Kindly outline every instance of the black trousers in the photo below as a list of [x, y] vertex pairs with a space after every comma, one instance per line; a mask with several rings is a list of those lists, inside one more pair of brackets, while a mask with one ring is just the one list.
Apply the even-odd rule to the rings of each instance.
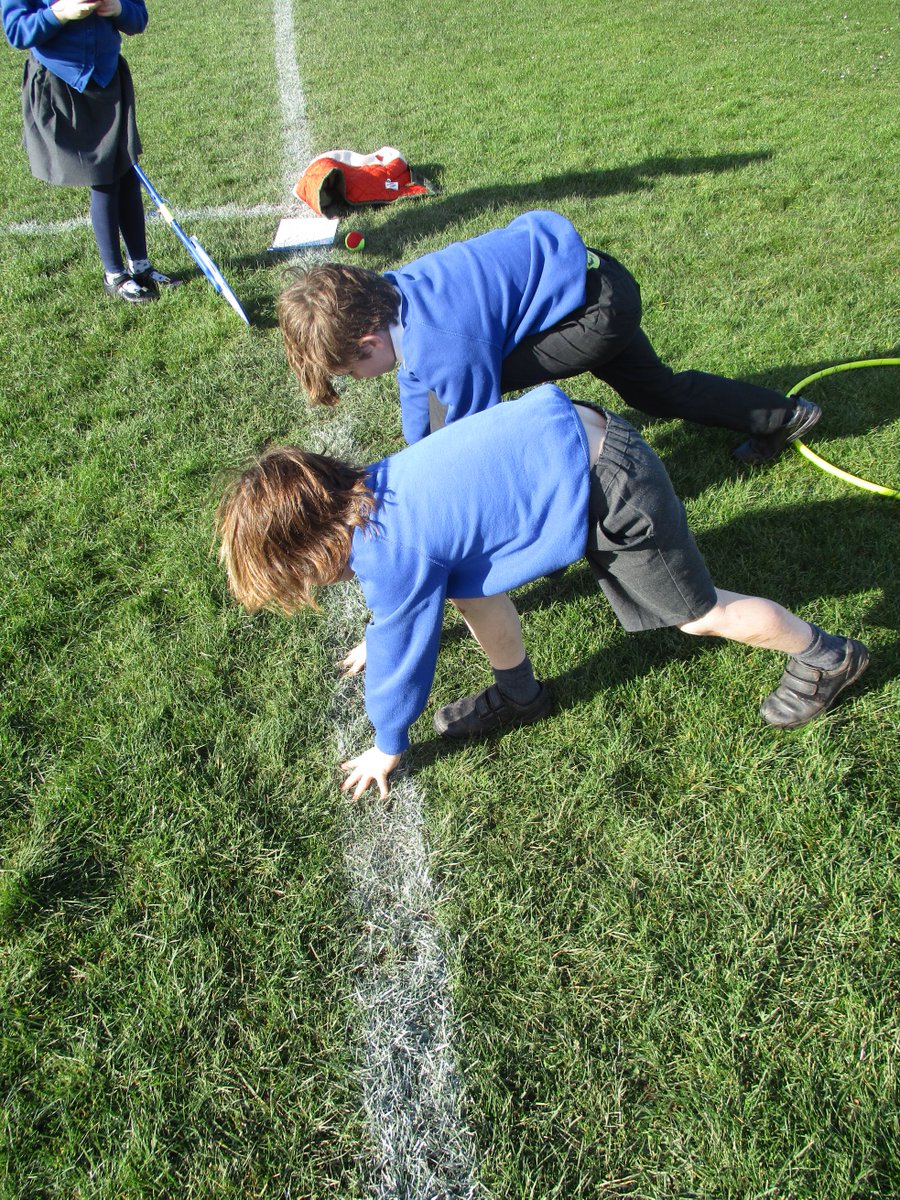
[[519, 390], [589, 372], [610, 386], [628, 405], [657, 418], [677, 418], [754, 435], [770, 433], [786, 423], [796, 403], [775, 390], [698, 371], [675, 372], [661, 361], [640, 326], [641, 302], [639, 285], [627, 269], [613, 257], [596, 251], [601, 266], [587, 271], [587, 302], [554, 327], [523, 340], [502, 363], [501, 392]]

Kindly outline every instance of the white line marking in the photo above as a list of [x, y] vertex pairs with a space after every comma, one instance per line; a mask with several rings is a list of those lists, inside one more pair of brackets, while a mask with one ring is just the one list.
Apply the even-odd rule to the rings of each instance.
[[[437, 899], [430, 878], [420, 795], [412, 778], [401, 771], [387, 804], [367, 796], [359, 804], [347, 800], [343, 836], [344, 859], [362, 929], [356, 952], [354, 990], [363, 1022], [361, 1083], [375, 1159], [368, 1167], [369, 1194], [383, 1200], [485, 1200], [486, 1192], [476, 1180], [474, 1137], [463, 1119], [463, 1090], [454, 1066], [452, 1013], [448, 972], [436, 916]], [[295, 55], [291, 0], [274, 0], [276, 59], [284, 133], [284, 177], [288, 193], [312, 154], [304, 97]], [[340, 762], [362, 749], [371, 741], [371, 729], [365, 713], [361, 678], [341, 680], [330, 708]], [[367, 621], [364, 600], [357, 584], [331, 588], [325, 602], [327, 639], [337, 655], [356, 642]], [[331, 422], [318, 438], [320, 450], [356, 462], [363, 457], [354, 442], [348, 409], [340, 422]], [[326, 259], [326, 251], [312, 251], [312, 261]]]
[[299, 175], [313, 157], [306, 111], [306, 103], [295, 53], [295, 42], [292, 0], [275, 0], [274, 9], [275, 61], [282, 120], [283, 138], [282, 177], [285, 195], [290, 198], [294, 207], [312, 213], [308, 206], [293, 196], [293, 188]]
[[[227, 204], [220, 206], [172, 211], [179, 222], [192, 220], [217, 221], [260, 216], [288, 216], [294, 209], [288, 205], [263, 204], [247, 207]], [[59, 234], [90, 226], [90, 217], [84, 216], [64, 220], [44, 222], [29, 220], [0, 227], [0, 233], [10, 235], [33, 236]], [[163, 220], [157, 212], [151, 212], [146, 214], [148, 223]]]
[[[440, 903], [429, 874], [421, 795], [412, 776], [403, 772], [394, 779], [387, 804], [370, 793], [359, 802], [346, 801], [343, 837], [344, 860], [363, 930], [357, 949], [355, 996], [364, 1019], [362, 1083], [364, 1104], [377, 1157], [369, 1169], [373, 1194], [381, 1200], [488, 1200], [488, 1193], [477, 1180], [474, 1136], [464, 1119], [464, 1089], [455, 1067], [454, 1026], [448, 968], [435, 915]], [[340, 680], [329, 714], [336, 730], [338, 762], [352, 756], [371, 742], [371, 728], [364, 708], [363, 677]], [[358, 640], [368, 617], [360, 588], [355, 583], [329, 589], [324, 601], [327, 639], [337, 656]], [[312, 440], [312, 448], [353, 462], [362, 459], [352, 435], [351, 417], [347, 412]]]
[[[420, 792], [410, 774], [394, 779], [388, 803], [369, 795], [359, 802], [347, 801], [343, 842], [344, 860], [352, 886], [351, 897], [362, 921], [363, 932], [358, 945], [354, 995], [365, 1020], [362, 1079], [364, 1105], [377, 1156], [369, 1171], [374, 1194], [384, 1200], [475, 1200], [488, 1194], [476, 1181], [474, 1137], [463, 1117], [463, 1087], [455, 1068], [454, 1027], [448, 968], [435, 915], [441, 898], [435, 892], [429, 872]], [[371, 741], [371, 729], [365, 713], [361, 678], [340, 682], [332, 707], [340, 761], [358, 752]], [[348, 584], [336, 589], [327, 606], [328, 641], [337, 648], [355, 643], [367, 617], [359, 586]]]

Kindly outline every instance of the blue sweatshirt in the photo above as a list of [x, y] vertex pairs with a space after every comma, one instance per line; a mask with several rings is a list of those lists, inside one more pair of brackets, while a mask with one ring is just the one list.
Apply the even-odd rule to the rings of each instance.
[[430, 432], [428, 394], [432, 390], [446, 410], [446, 424], [499, 403], [501, 362], [524, 338], [550, 328], [586, 301], [586, 247], [569, 220], [551, 211], [533, 211], [514, 219], [508, 226], [431, 253], [385, 276], [401, 294], [399, 321], [402, 328], [402, 361], [398, 374], [403, 434], [409, 445], [425, 437]]
[[2, 0], [2, 13], [4, 30], [11, 45], [16, 49], [30, 50], [46, 68], [81, 93], [91, 80], [101, 87], [107, 86], [113, 79], [118, 68], [122, 33], [130, 35], [143, 32], [149, 20], [144, 0], [121, 0], [121, 12], [115, 19], [93, 15], [82, 20], [60, 23], [51, 11], [52, 0]]
[[519, 400], [456, 423], [370, 467], [368, 481], [377, 503], [373, 525], [354, 534], [350, 565], [359, 580], [373, 619], [366, 632], [366, 706], [379, 750], [398, 754], [408, 746], [408, 728], [426, 706], [436, 666], [445, 597], [462, 598], [500, 594], [580, 559], [586, 549], [589, 482], [588, 446], [583, 427], [570, 399], [553, 384], [545, 384]]

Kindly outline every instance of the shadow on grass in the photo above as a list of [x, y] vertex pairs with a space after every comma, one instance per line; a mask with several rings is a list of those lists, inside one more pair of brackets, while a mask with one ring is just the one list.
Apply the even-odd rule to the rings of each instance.
[[81, 915], [95, 917], [97, 912], [111, 902], [120, 871], [117, 865], [100, 857], [94, 848], [76, 844], [69, 846], [63, 845], [45, 849], [34, 863], [24, 868], [10, 870], [6, 873], [0, 893], [0, 934], [13, 934], [53, 913], [65, 909], [71, 922]]
[[[772, 158], [770, 149], [755, 152], [714, 155], [651, 156], [638, 163], [602, 170], [588, 170], [459, 191], [440, 192], [435, 196], [388, 205], [390, 219], [377, 230], [378, 255], [398, 264], [412, 257], [407, 249], [432, 236], [438, 231], [478, 213], [513, 205], [522, 212], [537, 208], [550, 208], [554, 203], [577, 197], [594, 199], [606, 196], [652, 189], [655, 180], [662, 177], [714, 174], [740, 170]], [[252, 324], [261, 328], [272, 328], [276, 323], [271, 297], [260, 293], [241, 301]], [[288, 260], [269, 254], [256, 254], [218, 261], [225, 274], [231, 268], [255, 270], [271, 267], [288, 268]], [[426, 164], [416, 169], [440, 185], [443, 164]], [[363, 207], [351, 217], [356, 225], [365, 229], [367, 210]], [[334, 250], [344, 254], [339, 243]]]
[[[524, 212], [532, 208], [551, 208], [554, 203], [576, 197], [592, 199], [652, 189], [657, 178], [722, 173], [742, 169], [771, 159], [771, 151], [766, 149], [754, 152], [713, 155], [669, 155], [651, 156], [637, 163], [600, 170], [575, 171], [460, 191], [447, 191], [423, 200], [398, 204], [390, 208], [390, 219], [379, 231], [379, 253], [402, 258], [406, 246], [433, 235], [435, 231], [483, 211], [512, 205]], [[417, 165], [417, 169], [440, 185], [443, 168], [441, 164]], [[364, 210], [357, 219], [364, 222]]]
[[[665, 665], [714, 651], [715, 647], [709, 642], [691, 638], [670, 629], [644, 635], [639, 653], [624, 653], [620, 643], [587, 654], [567, 670], [547, 681], [552, 688], [553, 710], [558, 713], [581, 704], [607, 687], [620, 685], [630, 680], [642, 677]], [[417, 770], [459, 750], [466, 742], [452, 742], [436, 736], [413, 744], [408, 752], [412, 769]], [[588, 572], [584, 572], [587, 590], [596, 592], [599, 605], [605, 603]], [[482, 740], [491, 743], [508, 735], [509, 730], [499, 730]], [[485, 663], [485, 686], [491, 681]]]
[[[823, 418], [804, 441], [826, 460], [842, 466], [842, 439], [863, 436], [900, 418], [900, 367], [861, 369], [829, 376], [805, 389], [805, 394], [823, 407]], [[698, 496], [710, 486], [725, 479], [764, 477], [765, 469], [743, 467], [732, 459], [731, 450], [744, 439], [740, 433], [672, 420], [654, 434], [654, 448], [664, 461], [678, 495], [685, 499]], [[742, 377], [748, 382], [786, 392], [814, 373], [844, 364], [848, 360], [818, 360], [805, 363], [784, 363], [766, 372]], [[613, 400], [609, 405], [643, 432], [663, 424], [633, 409], [628, 409]], [[895, 488], [900, 487], [900, 473], [894, 460], [886, 460], [872, 482]], [[900, 346], [884, 350], [861, 352], [858, 360], [900, 357]], [[676, 370], [692, 368], [715, 371], [715, 364], [672, 364]], [[577, 400], [579, 387], [577, 378], [561, 385]], [[868, 503], [896, 504], [895, 500], [868, 495]], [[810, 463], [801, 463], [798, 456], [798, 469], [805, 475], [816, 470]], [[856, 490], [848, 483], [848, 495]]]
[[[810, 607], [815, 620], [816, 601], [880, 589], [883, 595], [867, 614], [867, 623], [893, 629], [900, 627], [900, 606], [893, 586], [900, 549], [900, 530], [891, 501], [865, 496], [752, 513], [697, 536], [697, 541], [715, 580], [725, 588], [772, 597], [789, 608]], [[624, 651], [621, 642], [588, 654], [553, 681], [555, 706], [559, 710], [581, 704], [606, 686], [617, 686], [675, 662], [718, 650], [715, 639], [694, 639], [671, 628], [628, 637], [629, 649]], [[521, 613], [566, 605], [592, 595], [600, 606], [607, 604], [588, 567], [582, 561], [557, 580], [543, 579], [516, 594], [515, 603]], [[900, 644], [896, 643], [878, 651], [860, 687], [875, 690], [900, 673]], [[436, 738], [415, 746], [415, 764], [422, 767], [456, 748]], [[470, 636], [461, 622], [443, 633], [443, 643]], [[778, 653], [773, 652], [773, 688], [780, 672]], [[865, 629], [832, 631], [865, 636]]]
[[[861, 494], [831, 501], [807, 503], [752, 512], [715, 529], [698, 532], [695, 538], [715, 582], [724, 589], [771, 597], [790, 609], [814, 605], [816, 601], [880, 589], [883, 597], [869, 613], [872, 622], [888, 628], [900, 629], [900, 601], [895, 590], [896, 564], [900, 555], [900, 526], [895, 500]], [[607, 604], [584, 560], [578, 561], [558, 580], [544, 578], [515, 593], [515, 605], [521, 614], [567, 604], [577, 598], [595, 596], [599, 605]], [[443, 632], [443, 642], [470, 637], [461, 621]]]
[[815, 604], [818, 600], [880, 589], [884, 595], [877, 607], [877, 622], [892, 629], [898, 627], [898, 602], [895, 588], [899, 543], [896, 501], [862, 493], [831, 501], [798, 504], [750, 513], [716, 529], [700, 532], [696, 538], [714, 579], [726, 588], [770, 596], [790, 608]]
[[[548, 681], [552, 687], [554, 711], [561, 712], [581, 705], [606, 688], [616, 687], [659, 670], [674, 662], [684, 662], [697, 657], [718, 652], [720, 645], [716, 639], [691, 638], [672, 629], [647, 632], [641, 636], [639, 651], [623, 652], [621, 642], [588, 654], [569, 668]], [[865, 677], [851, 689], [854, 695], [864, 691], [876, 691], [900, 673], [900, 653], [895, 645], [874, 655]], [[436, 736], [413, 743], [408, 752], [411, 766], [416, 771], [458, 751], [465, 743], [455, 743]], [[772, 652], [771, 687], [776, 687], [784, 659], [776, 652]], [[483, 739], [490, 743], [508, 735], [509, 730], [500, 730]], [[752, 708], [755, 702], [749, 697], [747, 703]]]

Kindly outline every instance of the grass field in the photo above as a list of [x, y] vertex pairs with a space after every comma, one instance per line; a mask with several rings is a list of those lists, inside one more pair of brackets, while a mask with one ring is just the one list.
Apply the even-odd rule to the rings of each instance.
[[[377, 1138], [360, 1101], [364, 1024], [353, 989], [369, 934], [346, 874], [347, 810], [337, 785], [336, 643], [323, 616], [247, 618], [230, 603], [210, 548], [217, 473], [269, 438], [326, 442], [347, 426], [368, 459], [401, 446], [394, 380], [353, 383], [335, 414], [309, 411], [288, 373], [273, 314], [286, 266], [266, 255], [276, 216], [203, 217], [204, 207], [286, 204], [271, 3], [185, 7], [154, 0], [147, 35], [128, 41], [148, 175], [223, 268], [254, 323], [245, 329], [158, 221], [149, 228], [154, 262], [187, 275], [187, 285], [138, 312], [104, 298], [83, 192], [49, 188], [31, 179], [19, 142], [20, 53], [0, 51], [0, 640], [2, 1197], [416, 1197], [425, 1192], [377, 1189]], [[744, 474], [729, 458], [733, 435], [629, 415], [665, 458], [717, 583], [773, 596], [822, 626], [864, 638], [874, 653], [868, 676], [828, 718], [790, 735], [761, 726], [755, 708], [780, 675], [776, 655], [664, 633], [625, 636], [580, 566], [517, 595], [535, 668], [554, 683], [558, 711], [546, 724], [452, 752], [434, 741], [428, 710], [414, 728], [408, 767], [418, 789], [454, 1016], [453, 1047], [478, 1174], [474, 1193], [499, 1200], [823, 1197], [852, 1200], [900, 1196], [898, 805], [897, 503], [844, 486], [790, 454], [765, 473]], [[499, 0], [484, 6], [370, 2], [363, 16], [332, 0], [293, 8], [312, 149], [397, 147], [444, 186], [441, 196], [361, 214], [366, 264], [380, 270], [538, 207], [555, 207], [631, 268], [643, 285], [646, 331], [672, 365], [720, 371], [785, 389], [829, 364], [898, 354], [897, 6], [653, 0], [636, 8], [594, 0]], [[812, 446], [855, 473], [900, 487], [900, 373], [886, 367], [833, 376], [809, 389], [825, 410]], [[488, 682], [477, 649], [450, 615], [432, 698], [437, 705]], [[572, 394], [617, 406], [616, 398], [585, 377]]]

